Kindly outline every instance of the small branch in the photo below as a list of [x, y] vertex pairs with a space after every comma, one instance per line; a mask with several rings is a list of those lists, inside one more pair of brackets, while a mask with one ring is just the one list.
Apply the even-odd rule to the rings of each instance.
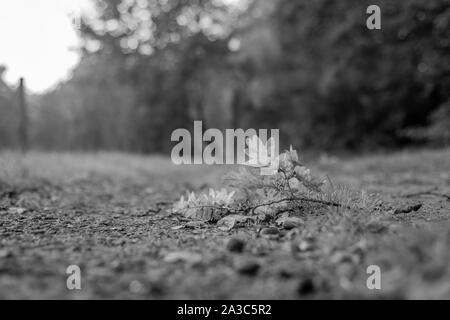
[[450, 195], [444, 194], [443, 194], [436, 192], [438, 189], [439, 188], [435, 187], [434, 188], [427, 190], [415, 193], [414, 193], [403, 195], [403, 197], [410, 198], [416, 197], [418, 196], [429, 195], [439, 197], [443, 197], [447, 199], [447, 201], [450, 201]]
[[285, 178], [285, 184], [288, 188], [292, 198], [293, 196], [294, 198], [294, 192], [291, 187], [289, 183], [290, 179], [287, 174], [284, 170], [280, 169], [280, 172], [282, 172]]
[[244, 210], [235, 210], [229, 207], [221, 206], [206, 205], [204, 206], [195, 206], [189, 207], [185, 209], [178, 211], [173, 211], [170, 213], [175, 214], [184, 214], [185, 211], [192, 209], [207, 209], [207, 208], [219, 210], [226, 210], [232, 213], [236, 213], [246, 211]]
[[431, 195], [439, 197], [443, 197], [447, 199], [447, 201], [450, 201], [450, 195], [442, 194], [438, 193], [434, 193], [430, 192], [431, 193], [424, 193], [424, 195]]
[[252, 208], [251, 212], [254, 214], [255, 210], [261, 207], [270, 206], [275, 204], [279, 204], [284, 202], [293, 201], [300, 201], [316, 203], [321, 204], [332, 207], [340, 207], [338, 208], [344, 207], [343, 205], [335, 202], [321, 200], [317, 199], [302, 197], [296, 197], [294, 198], [288, 198], [275, 201], [268, 203], [258, 205]]

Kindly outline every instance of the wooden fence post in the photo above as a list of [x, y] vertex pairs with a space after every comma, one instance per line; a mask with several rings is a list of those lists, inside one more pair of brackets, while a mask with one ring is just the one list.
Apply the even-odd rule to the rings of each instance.
[[24, 78], [20, 78], [18, 93], [19, 95], [19, 110], [20, 114], [19, 133], [19, 141], [22, 152], [27, 152], [29, 148], [28, 133], [28, 114], [26, 97], [25, 86], [25, 82]]

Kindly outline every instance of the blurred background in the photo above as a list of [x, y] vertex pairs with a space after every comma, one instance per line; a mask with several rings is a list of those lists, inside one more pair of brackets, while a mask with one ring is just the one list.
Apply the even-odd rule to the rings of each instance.
[[[203, 120], [204, 128], [279, 128], [282, 148], [291, 144], [298, 148], [328, 152], [346, 151], [355, 152], [392, 149], [418, 145], [441, 146], [450, 144], [450, 0], [382, 0], [372, 1], [350, 0], [95, 0], [1, 0], [0, 24], [0, 149], [80, 150], [84, 151], [107, 150], [143, 153], [168, 153], [172, 147], [169, 136], [177, 128], [192, 129], [194, 120]], [[366, 9], [371, 3], [381, 6], [382, 30], [368, 30]], [[26, 78], [21, 87], [19, 77]]]

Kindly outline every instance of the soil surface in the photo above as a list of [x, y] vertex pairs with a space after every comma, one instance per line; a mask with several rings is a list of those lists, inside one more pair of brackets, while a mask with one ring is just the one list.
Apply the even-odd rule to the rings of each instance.
[[[0, 154], [0, 299], [120, 299], [294, 299], [339, 298], [450, 298], [450, 150], [432, 151], [423, 150], [345, 159], [324, 156], [309, 162], [313, 172], [329, 177], [335, 185], [343, 185], [381, 200], [378, 210], [369, 209], [350, 212], [337, 208], [309, 207], [292, 215], [304, 220], [300, 226], [285, 229], [273, 220], [245, 223], [229, 231], [222, 231], [217, 225], [187, 219], [180, 215], [167, 213], [172, 203], [187, 191], [197, 191], [222, 187], [221, 177], [230, 167], [175, 167], [165, 158], [103, 153], [95, 154], [61, 154], [31, 153], [24, 157], [13, 153]], [[368, 290], [366, 283], [368, 278], [367, 269], [371, 264], [381, 267], [382, 290]], [[81, 290], [68, 290], [66, 269], [71, 265], [78, 265], [81, 270]]]

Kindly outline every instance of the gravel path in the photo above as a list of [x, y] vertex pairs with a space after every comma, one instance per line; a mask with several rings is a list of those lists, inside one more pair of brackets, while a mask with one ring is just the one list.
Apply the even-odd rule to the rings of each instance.
[[[192, 221], [166, 212], [170, 203], [187, 190], [197, 190], [219, 186], [223, 168], [193, 169], [174, 169], [162, 159], [110, 154], [94, 155], [60, 155], [32, 154], [13, 165], [14, 154], [1, 155], [2, 162], [8, 165], [0, 177], [0, 299], [20, 298], [33, 299], [137, 298], [254, 299], [349, 298], [421, 298], [450, 297], [450, 156], [450, 150], [440, 151], [420, 151], [350, 159], [321, 158], [315, 166], [316, 172], [328, 174], [334, 182], [378, 194], [383, 203], [377, 213], [365, 211], [350, 213], [324, 207], [313, 207], [294, 214], [304, 221], [299, 228], [286, 229], [272, 221], [247, 222], [229, 231], [221, 231], [216, 225]], [[366, 268], [372, 264], [380, 265], [382, 272], [383, 290], [369, 291], [366, 286]], [[81, 270], [81, 290], [68, 290], [66, 268], [70, 265], [78, 265]]]

